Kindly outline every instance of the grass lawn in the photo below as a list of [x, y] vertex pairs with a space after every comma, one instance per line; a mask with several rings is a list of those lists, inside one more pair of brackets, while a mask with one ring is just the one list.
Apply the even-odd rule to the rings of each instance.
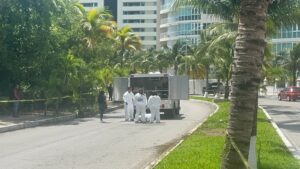
[[[230, 103], [228, 102], [219, 102], [219, 111], [208, 119], [206, 122], [191, 135], [180, 145], [160, 162], [154, 169], [220, 169], [221, 155], [223, 150], [225, 138], [225, 131], [228, 120], [228, 114]], [[261, 110], [259, 110], [258, 119], [257, 151], [258, 161], [258, 169], [300, 169], [300, 163], [289, 152], [274, 129]], [[194, 99], [205, 100], [202, 97], [191, 97]], [[212, 101], [212, 99], [205, 99], [206, 101]]]

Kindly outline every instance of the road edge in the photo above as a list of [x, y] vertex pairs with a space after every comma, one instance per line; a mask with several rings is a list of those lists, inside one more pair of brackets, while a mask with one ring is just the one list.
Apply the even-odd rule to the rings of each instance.
[[298, 160], [300, 160], [300, 153], [293, 145], [289, 140], [283, 133], [276, 123], [275, 122], [271, 117], [267, 111], [261, 106], [258, 107], [261, 108], [268, 119], [271, 123], [272, 125], [275, 129], [277, 133], [288, 149], [291, 154]]
[[197, 101], [205, 103], [211, 105], [212, 105], [217, 109], [211, 113], [201, 122], [192, 129], [185, 134], [175, 145], [170, 147], [157, 158], [154, 160], [143, 169], [152, 169], [168, 155], [183, 142], [186, 138], [186, 137], [190, 135], [200, 127], [207, 119], [213, 115], [219, 110], [219, 106], [215, 103], [202, 100], [190, 99], [192, 101]]
[[[77, 118], [77, 115], [73, 114], [69, 115], [67, 115], [63, 116], [50, 118], [38, 120], [26, 121], [21, 123], [8, 126], [2, 127], [0, 129], [0, 133], [3, 133], [18, 130], [35, 127], [43, 125], [52, 124], [54, 124], [67, 121], [73, 120]], [[106, 113], [110, 112], [123, 107], [123, 105], [118, 105], [120, 106], [112, 106], [112, 107], [107, 109]]]

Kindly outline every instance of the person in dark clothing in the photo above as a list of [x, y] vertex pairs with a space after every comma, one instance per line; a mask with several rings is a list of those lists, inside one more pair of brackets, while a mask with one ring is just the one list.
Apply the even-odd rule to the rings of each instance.
[[16, 101], [14, 102], [13, 103], [13, 112], [12, 116], [14, 117], [18, 117], [19, 115], [19, 104], [20, 104], [19, 100], [21, 100], [21, 89], [19, 85], [17, 84], [14, 88], [13, 90], [12, 99]]
[[109, 101], [112, 101], [113, 88], [111, 83], [107, 88], [109, 96]]
[[99, 107], [100, 119], [102, 123], [103, 119], [103, 115], [105, 111], [105, 110], [107, 107], [106, 97], [104, 93], [104, 91], [100, 91], [98, 97], [98, 101]]

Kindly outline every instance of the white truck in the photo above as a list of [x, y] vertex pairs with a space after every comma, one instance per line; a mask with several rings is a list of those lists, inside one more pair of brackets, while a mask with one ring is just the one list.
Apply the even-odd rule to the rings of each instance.
[[186, 100], [190, 98], [188, 94], [189, 90], [189, 82], [187, 76], [174, 76], [167, 74], [133, 74], [128, 77], [117, 77], [113, 79], [113, 91], [114, 101], [123, 101], [123, 95], [126, 91], [128, 86], [133, 88], [134, 95], [139, 89], [143, 89], [146, 94], [147, 98], [149, 97], [151, 92], [157, 92], [160, 97], [162, 101], [161, 104], [160, 111], [167, 115], [172, 116], [178, 115], [180, 111], [180, 100]]

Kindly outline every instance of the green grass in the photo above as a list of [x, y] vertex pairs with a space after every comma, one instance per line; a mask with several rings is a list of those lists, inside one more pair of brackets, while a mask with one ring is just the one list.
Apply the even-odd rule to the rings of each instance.
[[[185, 139], [183, 143], [180, 145], [160, 162], [154, 169], [220, 169], [221, 155], [223, 150], [225, 139], [225, 131], [228, 120], [228, 114], [230, 103], [228, 102], [218, 102], [219, 108], [217, 113], [208, 118], [209, 119], [191, 135]], [[258, 155], [258, 169], [300, 169], [300, 164], [289, 152], [274, 129], [261, 110], [259, 110], [258, 121], [257, 149]], [[195, 99], [211, 101], [214, 99], [201, 98], [199, 97], [191, 97]]]

